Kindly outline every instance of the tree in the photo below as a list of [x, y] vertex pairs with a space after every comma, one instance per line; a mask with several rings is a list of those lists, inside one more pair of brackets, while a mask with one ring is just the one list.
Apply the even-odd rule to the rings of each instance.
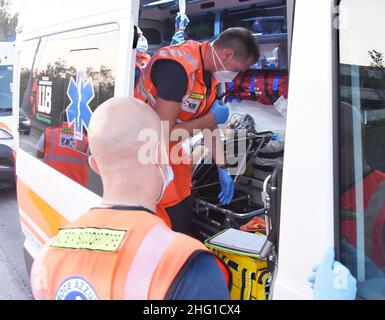
[[0, 41], [6, 41], [8, 36], [15, 36], [16, 32], [15, 30], [17, 26], [18, 20], [18, 14], [12, 16], [10, 12], [10, 6], [11, 4], [10, 0], [0, 0]]
[[371, 60], [370, 65], [375, 71], [376, 76], [377, 78], [373, 86], [382, 101], [385, 101], [385, 69], [384, 54], [380, 52], [373, 49], [373, 50], [368, 52]]

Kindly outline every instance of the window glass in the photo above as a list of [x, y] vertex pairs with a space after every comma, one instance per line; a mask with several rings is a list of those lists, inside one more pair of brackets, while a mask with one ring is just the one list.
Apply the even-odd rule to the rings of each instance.
[[0, 116], [12, 115], [12, 95], [11, 91], [13, 72], [13, 67], [8, 65], [4, 65], [0, 66]]
[[158, 45], [162, 43], [161, 35], [159, 31], [159, 30], [151, 28], [142, 28], [143, 35], [145, 36], [147, 40], [149, 45]]
[[340, 106], [339, 110], [340, 120], [340, 228], [341, 260], [358, 280], [358, 298], [369, 299], [385, 299], [385, 136], [385, 41], [383, 37], [385, 6], [384, 0], [369, 0], [364, 2], [360, 0], [342, 0], [340, 10]]
[[225, 10], [223, 13], [223, 30], [232, 27], [243, 27], [249, 29], [254, 33], [260, 35], [266, 35], [286, 33], [287, 32], [286, 5], [286, 1], [282, 1], [282, 5], [270, 6], [252, 7], [241, 9]]
[[260, 46], [261, 56], [260, 60], [251, 68], [256, 69], [288, 69], [287, 27], [287, 12], [286, 1], [281, 1], [281, 3], [247, 7], [230, 9], [222, 11], [223, 30], [233, 27], [243, 27], [251, 30], [258, 40]]
[[89, 152], [87, 134], [88, 124], [93, 111], [102, 103], [114, 95], [116, 66], [118, 51], [118, 28], [117, 24], [111, 24], [62, 33], [27, 42], [21, 53], [20, 107], [31, 120], [31, 128], [30, 133], [20, 136], [20, 147], [27, 152], [40, 159], [66, 176], [100, 194], [102, 190], [100, 180], [88, 166], [88, 158]]
[[212, 40], [214, 37], [214, 32], [215, 16], [212, 14], [207, 14], [203, 16], [191, 16], [190, 21], [190, 23], [187, 29], [187, 35], [189, 39], [198, 40], [207, 40], [205, 39]]
[[[215, 19], [215, 15], [209, 12], [208, 14], [196, 16], [192, 15], [189, 15], [190, 22], [186, 30], [186, 35], [187, 33], [186, 39], [199, 41], [206, 40], [212, 40], [215, 36], [214, 31]], [[165, 41], [170, 42], [172, 37], [175, 32], [175, 18], [173, 18], [166, 20], [164, 28], [165, 30]]]

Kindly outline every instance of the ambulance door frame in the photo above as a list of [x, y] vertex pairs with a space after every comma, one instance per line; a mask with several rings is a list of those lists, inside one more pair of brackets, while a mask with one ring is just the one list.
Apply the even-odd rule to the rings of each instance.
[[[335, 23], [338, 23], [337, 28], [333, 28], [335, 57], [334, 62], [334, 80], [335, 87], [334, 106], [334, 114], [333, 121], [335, 140], [333, 153], [335, 157], [334, 172], [335, 198], [334, 205], [334, 238], [335, 260], [341, 261], [341, 214], [342, 210], [341, 205], [340, 182], [339, 178], [341, 173], [340, 168], [340, 137], [343, 133], [340, 129], [340, 108], [341, 94], [340, 90], [341, 86], [340, 78], [340, 54], [339, 11], [339, 7], [342, 0], [334, 0], [334, 5], [336, 18]], [[365, 235], [364, 228], [365, 224], [363, 216], [358, 221], [356, 230], [357, 244], [357, 281], [365, 281]], [[357, 91], [352, 98], [352, 106], [359, 106], [359, 112], [361, 109], [360, 91], [355, 88], [360, 88], [360, 74], [358, 68], [352, 66], [351, 74], [352, 80], [352, 90]], [[360, 135], [357, 135], [356, 124], [357, 123], [353, 122], [353, 140], [355, 146], [361, 146], [362, 144]], [[360, 199], [358, 212], [364, 212], [364, 205], [361, 199], [363, 199], [362, 192], [362, 187], [356, 189], [356, 199]], [[354, 167], [358, 168], [354, 173], [362, 172], [362, 163], [356, 160], [362, 157], [355, 156], [354, 162]], [[362, 149], [358, 150], [355, 149], [355, 155], [358, 153], [362, 154]], [[355, 181], [359, 181], [362, 177], [355, 176]]]
[[335, 259], [340, 261], [341, 257], [340, 228], [340, 215], [341, 211], [340, 198], [340, 183], [339, 179], [340, 173], [340, 143], [339, 138], [341, 133], [340, 130], [340, 120], [339, 105], [341, 100], [340, 91], [340, 72], [339, 68], [340, 58], [339, 16], [339, 12], [338, 10], [341, 0], [334, 0], [334, 28], [332, 29], [333, 51], [333, 85], [334, 83], [333, 92], [333, 138], [334, 142], [333, 147], [334, 163], [333, 161], [334, 195], [334, 241]]
[[[335, 114], [336, 92], [336, 83], [333, 83], [337, 74], [335, 54], [336, 44], [333, 24], [335, 16], [335, 0], [310, 3], [304, 0], [296, 0], [294, 23], [292, 35], [289, 92], [289, 101], [286, 136], [286, 146], [283, 173], [281, 212], [281, 223], [279, 233], [280, 249], [278, 255], [278, 268], [273, 285], [272, 299], [313, 299], [313, 293], [307, 280], [313, 266], [320, 261], [327, 247], [334, 244], [335, 237], [334, 225], [336, 206], [336, 196], [338, 192], [334, 187], [337, 176], [335, 152], [339, 148], [335, 146], [336, 137]], [[302, 64], [314, 65], [312, 72], [317, 74], [317, 78], [308, 79]], [[324, 95], [313, 95], [311, 87], [317, 85]], [[305, 32], [309, 26], [313, 28], [313, 35], [309, 40], [309, 32]], [[311, 121], [315, 116], [318, 121]], [[309, 180], [309, 174], [314, 177]], [[317, 51], [312, 50], [317, 46]], [[297, 261], [294, 265], [293, 258]], [[316, 11], [316, 16], [312, 15]]]
[[287, 45], [288, 49], [288, 73], [290, 73], [291, 52], [292, 45], [293, 31], [295, 12], [295, 4], [296, 0], [288, 0], [286, 1], [287, 13], [287, 23], [288, 43]]
[[[288, 59], [288, 78], [290, 84], [290, 73], [291, 51], [292, 45], [294, 24], [295, 14], [295, 8], [296, 0], [286, 0], [287, 20], [287, 30], [288, 38], [287, 36]], [[271, 276], [270, 290], [268, 299], [273, 301], [274, 291], [274, 287], [275, 281], [277, 277], [279, 261], [278, 263], [278, 252], [276, 247], [279, 242], [280, 230], [278, 227], [275, 232], [277, 233], [277, 243], [274, 243], [275, 250], [268, 253], [268, 257], [269, 261], [273, 264], [273, 273]], [[281, 210], [282, 200], [281, 202], [282, 194], [282, 187], [283, 171], [282, 169], [280, 180], [280, 189], [278, 192], [279, 195], [278, 204], [276, 207], [277, 212], [275, 213], [277, 218], [276, 220], [280, 221], [281, 215]]]
[[[133, 49], [134, 35], [134, 26], [139, 27], [140, 0], [132, 1], [132, 13], [127, 26], [123, 26], [118, 22], [120, 30], [120, 37], [119, 50], [117, 72], [116, 77], [116, 81], [119, 87], [116, 86], [115, 89], [114, 96], [134, 96], [135, 77], [136, 49]], [[122, 36], [128, 32], [128, 37], [124, 38]], [[120, 67], [124, 60], [126, 62]], [[122, 40], [127, 38], [127, 42]], [[125, 70], [130, 70], [130, 72], [125, 72]], [[126, 55], [128, 52], [128, 60]]]

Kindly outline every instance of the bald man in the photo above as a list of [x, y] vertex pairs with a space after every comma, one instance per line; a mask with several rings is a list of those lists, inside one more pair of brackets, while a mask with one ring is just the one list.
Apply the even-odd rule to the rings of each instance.
[[[152, 108], [144, 107], [142, 102], [133, 98], [113, 98], [100, 105], [93, 115], [89, 129], [89, 139], [91, 155], [89, 159], [90, 165], [102, 178], [104, 191], [101, 205], [88, 211], [75, 221], [60, 230], [58, 234], [47, 243], [34, 263], [31, 274], [32, 289], [35, 299], [156, 299], [229, 299], [229, 293], [227, 285], [230, 281], [230, 273], [224, 264], [213, 255], [198, 241], [185, 235], [172, 231], [163, 220], [154, 214], [155, 207], [162, 195], [172, 175], [167, 164], [162, 164], [160, 160], [166, 153], [160, 142], [160, 119]], [[152, 129], [152, 138], [142, 142], [137, 138], [144, 129]], [[145, 161], [138, 156], [145, 147], [151, 149], [150, 158]]]

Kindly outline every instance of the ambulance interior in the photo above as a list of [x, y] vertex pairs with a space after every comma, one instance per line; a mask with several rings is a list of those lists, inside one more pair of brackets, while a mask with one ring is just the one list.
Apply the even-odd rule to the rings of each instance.
[[[224, 229], [232, 228], [255, 232], [268, 233], [269, 243], [277, 248], [277, 234], [279, 226], [280, 187], [283, 159], [287, 101], [289, 57], [288, 48], [288, 8], [285, 0], [258, 1], [236, 0], [206, 1], [193, 0], [187, 1], [186, 13], [191, 21], [186, 29], [187, 38], [199, 41], [210, 41], [216, 38], [222, 30], [232, 27], [244, 27], [252, 30], [260, 45], [261, 59], [244, 74], [240, 74], [235, 80], [219, 90], [218, 96], [225, 94], [225, 100], [230, 108], [230, 116], [227, 124], [222, 126], [223, 139], [229, 159], [231, 146], [226, 143], [234, 141], [234, 155], [243, 166], [233, 177], [236, 184], [236, 190], [232, 203], [226, 206], [221, 205], [217, 197], [220, 191], [220, 186], [215, 165], [205, 163], [211, 155], [201, 142], [201, 137], [195, 136], [190, 143], [193, 157], [193, 195], [195, 199], [193, 222], [193, 235], [203, 241]], [[175, 17], [179, 10], [178, 1], [160, 1], [142, 0], [141, 5], [139, 26], [149, 43], [149, 53], [153, 54], [159, 47], [169, 45], [175, 30]], [[239, 129], [246, 129], [246, 136], [241, 136]], [[246, 141], [246, 149], [242, 150], [239, 144]]]

